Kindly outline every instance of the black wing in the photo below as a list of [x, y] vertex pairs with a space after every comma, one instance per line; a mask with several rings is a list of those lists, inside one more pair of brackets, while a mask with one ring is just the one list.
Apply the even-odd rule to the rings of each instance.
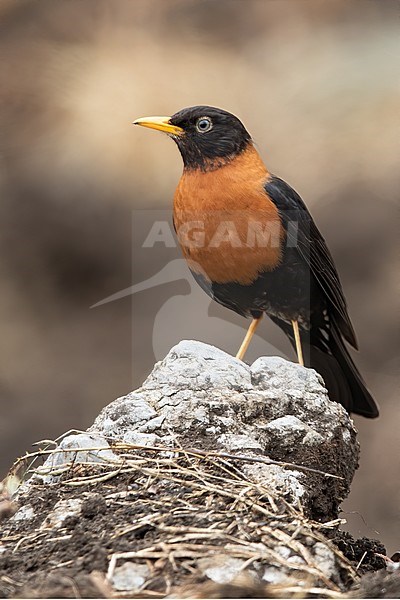
[[288, 237], [297, 248], [301, 256], [307, 263], [315, 279], [324, 293], [341, 332], [345, 338], [354, 348], [358, 348], [355, 333], [348, 314], [347, 306], [340, 281], [332, 257], [323, 237], [314, 222], [303, 201], [296, 191], [281, 179], [272, 175], [265, 185], [265, 191], [277, 207]]

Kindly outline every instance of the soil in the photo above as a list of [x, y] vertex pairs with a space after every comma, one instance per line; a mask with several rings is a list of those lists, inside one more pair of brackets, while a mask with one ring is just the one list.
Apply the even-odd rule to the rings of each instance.
[[[152, 509], [167, 513], [170, 509], [158, 485], [151, 484], [146, 491], [129, 474], [114, 477], [111, 482], [102, 482], [89, 486], [85, 486], [84, 491], [66, 487], [61, 484], [31, 486], [27, 495], [19, 498], [19, 505], [30, 504], [37, 516], [30, 520], [16, 521], [6, 518], [2, 524], [2, 543], [9, 549], [13, 543], [15, 552], [6, 551], [0, 554], [0, 598], [84, 598], [107, 597], [106, 593], [95, 584], [90, 574], [94, 571], [105, 573], [108, 569], [110, 554], [131, 551], [151, 542], [155, 534], [154, 526], [145, 524], [139, 528], [128, 530], [141, 499], [144, 507], [152, 495]], [[377, 541], [366, 539], [354, 540], [348, 533], [336, 532], [331, 539], [356, 568], [362, 557], [359, 574], [378, 570], [379, 579], [369, 582], [377, 597], [399, 597], [399, 580], [393, 577], [383, 586], [381, 577], [388, 577], [384, 571], [385, 561], [376, 554], [386, 555], [385, 548]], [[67, 517], [59, 528], [50, 530], [43, 527], [43, 516], [49, 513], [58, 501], [77, 498], [84, 499], [79, 514]], [[277, 597], [264, 588], [260, 591], [259, 586], [253, 586], [250, 591], [239, 586], [217, 586], [208, 582], [205, 587], [208, 597]], [[163, 597], [167, 591], [165, 584], [165, 574], [173, 565], [160, 564], [155, 570], [153, 578], [146, 591], [148, 597]], [[205, 509], [204, 516], [196, 515], [196, 527], [209, 525]], [[389, 596], [377, 595], [384, 588], [398, 595]], [[176, 488], [176, 495], [181, 497], [184, 508], [184, 490]], [[217, 511], [227, 507], [212, 505], [212, 509]], [[197, 588], [201, 589], [201, 582], [197, 580]], [[192, 517], [189, 513], [186, 517], [189, 521]], [[21, 526], [24, 534], [21, 538]], [[366, 594], [366, 588], [361, 592]]]

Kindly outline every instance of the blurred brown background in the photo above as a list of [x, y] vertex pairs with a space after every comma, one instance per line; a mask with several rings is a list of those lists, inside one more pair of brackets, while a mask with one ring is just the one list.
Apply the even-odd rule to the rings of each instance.
[[[271, 171], [286, 179], [302, 194], [328, 242], [340, 272], [360, 344], [358, 364], [382, 409], [379, 421], [356, 420], [362, 447], [361, 466], [344, 509], [352, 534], [381, 538], [390, 552], [399, 549], [399, 418], [396, 377], [398, 371], [397, 304], [395, 297], [398, 177], [398, 99], [396, 57], [398, 50], [398, 4], [395, 0], [58, 0], [0, 0], [0, 192], [0, 324], [0, 397], [1, 473], [36, 440], [58, 436], [69, 428], [86, 428], [105, 404], [140, 384], [155, 362], [151, 347], [152, 323], [160, 305], [159, 292], [149, 291], [135, 295], [133, 339], [144, 349], [133, 357], [131, 297], [90, 310], [90, 305], [131, 284], [135, 250], [132, 238], [132, 211], [147, 208], [168, 210], [181, 169], [180, 157], [172, 142], [159, 134], [130, 127], [132, 119], [148, 114], [170, 114], [185, 106], [204, 103], [222, 107], [240, 116], [253, 136]], [[162, 269], [163, 256], [152, 254], [135, 266], [133, 277], [138, 282]], [[262, 335], [280, 349], [286, 343], [279, 331], [269, 323]], [[215, 305], [210, 313], [244, 328], [244, 320]], [[235, 352], [221, 334], [220, 347]], [[185, 332], [185, 321], [176, 313], [176, 324]], [[209, 332], [205, 322], [202, 340], [207, 341]], [[167, 284], [168, 293], [174, 294], [174, 284]]]

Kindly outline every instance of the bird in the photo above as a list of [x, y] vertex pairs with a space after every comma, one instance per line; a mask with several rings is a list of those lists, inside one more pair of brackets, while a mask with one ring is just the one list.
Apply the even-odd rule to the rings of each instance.
[[340, 403], [349, 412], [373, 419], [379, 415], [378, 407], [349, 353], [346, 343], [358, 350], [357, 338], [348, 313], [346, 300], [334, 261], [325, 241], [301, 197], [290, 185], [267, 169], [249, 133], [238, 117], [220, 108], [202, 105], [185, 108], [168, 117], [141, 117], [132, 124], [164, 132], [175, 141], [183, 161], [183, 171], [175, 192], [173, 203], [173, 223], [183, 255], [195, 280], [212, 299], [251, 321], [236, 357], [242, 360], [254, 334], [265, 314], [284, 331], [295, 351], [299, 364], [316, 370], [324, 380], [330, 400]]

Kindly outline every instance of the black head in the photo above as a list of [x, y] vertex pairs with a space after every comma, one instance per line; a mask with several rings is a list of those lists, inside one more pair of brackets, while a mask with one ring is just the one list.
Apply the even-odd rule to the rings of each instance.
[[186, 168], [207, 170], [214, 169], [228, 162], [243, 151], [251, 142], [251, 137], [239, 119], [232, 114], [221, 109], [208, 106], [196, 106], [183, 109], [168, 118], [160, 117], [154, 117], [139, 119], [135, 124], [151, 127], [165, 132], [172, 137], [177, 144], [181, 153]]

